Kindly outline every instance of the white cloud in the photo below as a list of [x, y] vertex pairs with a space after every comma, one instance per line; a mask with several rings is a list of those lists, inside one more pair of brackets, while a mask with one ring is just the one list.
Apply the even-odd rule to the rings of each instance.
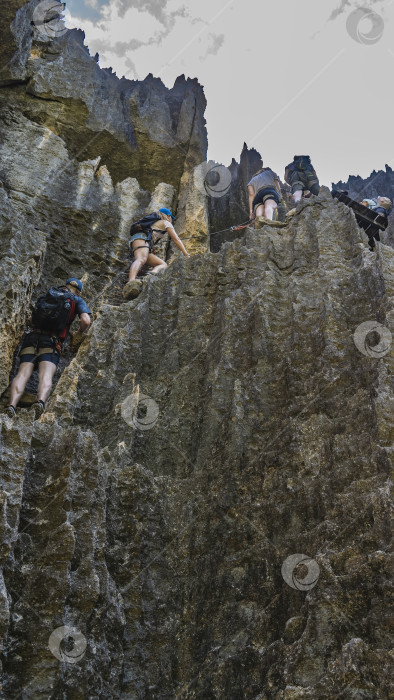
[[335, 19], [345, 11], [347, 7], [350, 7], [350, 0], [341, 0], [340, 5], [333, 10], [330, 15], [329, 20], [333, 20]]
[[172, 32], [177, 20], [183, 20], [185, 24], [191, 26], [198, 18], [190, 18], [186, 9], [182, 4], [173, 0], [164, 3], [160, 0], [133, 0], [132, 5], [129, 0], [117, 0], [98, 6], [98, 0], [84, 0], [101, 13], [98, 22], [88, 18], [84, 19], [66, 9], [65, 14], [66, 27], [83, 27], [91, 54], [99, 53], [101, 66], [107, 68], [110, 64], [120, 76], [125, 75], [130, 78], [138, 78], [145, 75], [144, 70], [138, 71], [139, 63], [145, 64], [145, 57], [143, 53], [141, 62], [138, 55], [133, 55], [133, 60], [130, 59], [130, 52], [135, 52], [142, 47], [154, 46], [156, 50]]
[[224, 34], [217, 35], [215, 34], [208, 34], [208, 46], [206, 54], [207, 55], [209, 54], [216, 55], [220, 49], [223, 45], [225, 37]]

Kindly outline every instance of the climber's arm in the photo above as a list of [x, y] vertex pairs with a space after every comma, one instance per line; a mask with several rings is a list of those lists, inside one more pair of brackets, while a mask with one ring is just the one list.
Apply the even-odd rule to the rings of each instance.
[[82, 333], [83, 332], [89, 327], [91, 323], [91, 319], [89, 314], [85, 312], [82, 312], [80, 316], [80, 325], [78, 330]]
[[78, 329], [74, 333], [70, 333], [70, 348], [72, 352], [76, 352], [83, 341], [85, 337], [83, 332], [90, 326], [91, 322], [90, 312], [81, 310], [84, 308], [89, 309], [89, 308], [81, 298], [78, 303], [78, 305], [80, 308], [78, 314], [80, 323]]
[[166, 227], [169, 235], [172, 240], [175, 244], [183, 253], [186, 257], [190, 257], [189, 253], [186, 250], [181, 240], [177, 234], [175, 230], [171, 224], [170, 224]]
[[252, 186], [250, 185], [248, 186], [249, 200], [249, 213], [250, 219], [253, 219], [253, 206], [254, 194], [254, 190]]

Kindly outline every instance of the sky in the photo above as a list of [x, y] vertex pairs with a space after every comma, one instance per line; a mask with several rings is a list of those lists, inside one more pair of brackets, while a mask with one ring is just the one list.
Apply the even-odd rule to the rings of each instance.
[[261, 152], [265, 164], [277, 172], [283, 179], [284, 167], [297, 154], [309, 154], [322, 184], [329, 185], [352, 174], [366, 177], [374, 170], [384, 169], [386, 163], [394, 168], [394, 144], [391, 137], [393, 103], [391, 83], [394, 70], [394, 0], [247, 0], [117, 0], [68, 0], [64, 14], [67, 26], [84, 29], [91, 54], [99, 53], [99, 66], [112, 68], [120, 78], [143, 79], [150, 72], [170, 88], [179, 74], [200, 80], [207, 98], [208, 158], [229, 166], [233, 157], [238, 160], [244, 142]]

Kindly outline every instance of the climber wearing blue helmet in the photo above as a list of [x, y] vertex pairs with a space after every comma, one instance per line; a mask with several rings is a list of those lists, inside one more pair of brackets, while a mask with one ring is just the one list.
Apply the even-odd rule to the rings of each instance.
[[39, 369], [39, 381], [36, 401], [33, 406], [37, 418], [41, 416], [45, 409], [45, 404], [50, 392], [54, 375], [59, 362], [63, 346], [74, 318], [78, 315], [80, 319], [79, 329], [73, 338], [75, 348], [82, 339], [82, 334], [90, 325], [90, 310], [85, 301], [79, 296], [83, 286], [81, 281], [75, 277], [69, 277], [63, 287], [51, 287], [46, 294], [39, 298], [33, 311], [29, 324], [30, 328], [25, 332], [22, 342], [22, 346], [19, 354], [20, 360], [19, 370], [11, 385], [10, 396], [10, 403], [4, 413], [13, 418], [16, 414], [16, 407], [35, 368]]
[[132, 263], [129, 272], [129, 280], [123, 289], [123, 295], [125, 299], [130, 299], [136, 297], [142, 289], [142, 280], [136, 278], [142, 267], [146, 264], [153, 268], [152, 274], [156, 274], [167, 267], [167, 263], [152, 252], [153, 247], [166, 233], [186, 257], [190, 257], [181, 240], [174, 229], [173, 222], [175, 218], [171, 211], [167, 208], [161, 208], [159, 211], [151, 213], [131, 224], [130, 232], [131, 236], [129, 242], [132, 255]]
[[171, 212], [168, 208], [162, 208], [158, 211], [164, 214], [169, 217], [171, 217], [172, 221], [175, 221], [176, 219], [176, 218]]
[[79, 279], [71, 277], [65, 282], [66, 286], [70, 286], [75, 288], [78, 289], [79, 292], [82, 292], [83, 285], [81, 281]]

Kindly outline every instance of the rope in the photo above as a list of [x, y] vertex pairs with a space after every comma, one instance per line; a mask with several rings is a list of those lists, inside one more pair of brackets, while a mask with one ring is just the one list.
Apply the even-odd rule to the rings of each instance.
[[250, 218], [248, 221], [242, 224], [235, 226], [230, 227], [222, 230], [211, 233], [210, 232], [210, 236], [212, 236], [228, 231], [235, 231], [240, 230], [247, 227], [251, 222]]
[[[240, 230], [247, 227], [251, 222], [252, 224], [252, 220], [249, 219], [248, 221], [242, 224], [235, 226], [230, 227], [222, 230], [211, 233], [208, 234], [212, 236], [228, 231], [235, 231]], [[190, 236], [192, 237], [183, 237], [179, 240], [183, 241], [192, 240], [197, 240], [195, 236]]]

